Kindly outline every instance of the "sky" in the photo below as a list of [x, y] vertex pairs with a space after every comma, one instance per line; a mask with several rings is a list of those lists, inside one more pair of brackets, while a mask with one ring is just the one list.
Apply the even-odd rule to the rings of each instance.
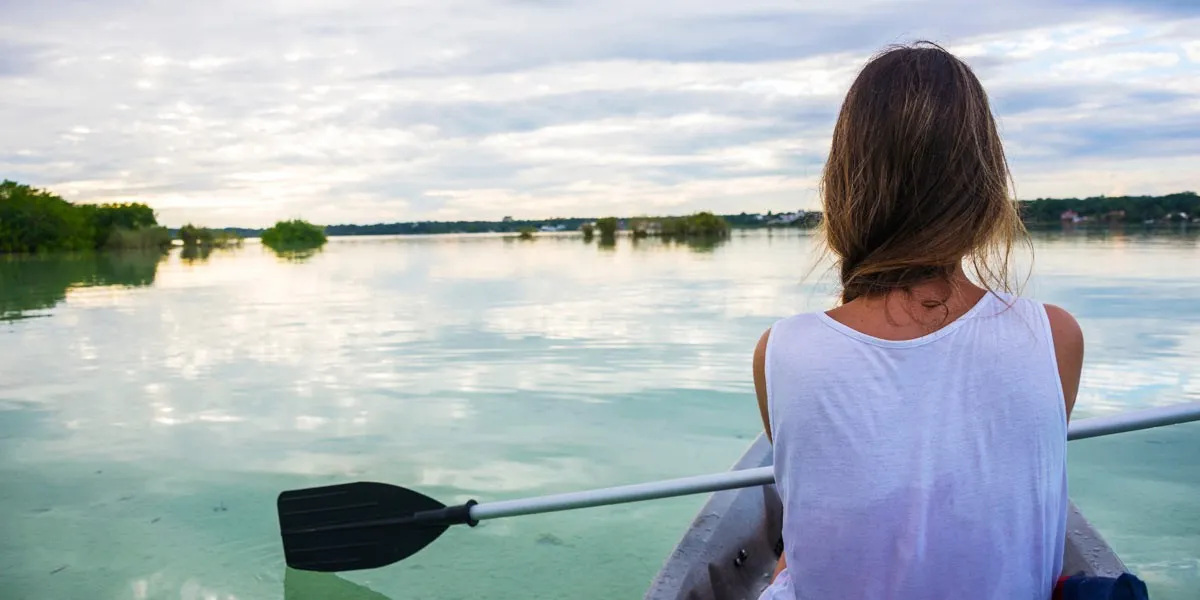
[[323, 224], [582, 216], [785, 211], [818, 208], [817, 184], [837, 110], [852, 79], [873, 53], [891, 44], [928, 38], [968, 61], [989, 92], [1009, 157], [1019, 198], [1200, 192], [1200, 3], [1194, 0], [1012, 0], [1005, 2], [843, 0], [835, 3], [768, 0], [205, 0], [0, 0], [0, 177], [46, 188], [76, 202], [146, 202], [166, 225], [265, 226], [279, 219], [302, 218]]

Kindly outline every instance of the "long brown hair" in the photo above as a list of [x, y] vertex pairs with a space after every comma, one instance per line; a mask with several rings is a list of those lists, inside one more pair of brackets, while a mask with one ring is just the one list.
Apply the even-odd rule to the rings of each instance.
[[903, 289], [934, 280], [948, 280], [966, 261], [982, 287], [1009, 291], [1009, 262], [1014, 244], [1027, 236], [1015, 204], [1009, 197], [1009, 168], [985, 90], [969, 66], [936, 44], [921, 42], [913, 45], [890, 47], [867, 62], [848, 91], [835, 125], [830, 152], [821, 181], [824, 215], [822, 230], [828, 249], [835, 255], [840, 273], [842, 303]]

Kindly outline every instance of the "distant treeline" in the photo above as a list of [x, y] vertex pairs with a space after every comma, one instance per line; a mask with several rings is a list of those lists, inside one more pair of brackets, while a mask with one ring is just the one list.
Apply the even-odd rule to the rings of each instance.
[[[592, 218], [588, 217], [454, 221], [428, 221], [385, 223], [366, 225], [344, 224], [321, 226], [298, 220], [278, 222], [271, 230], [231, 227], [212, 229], [187, 225], [173, 231], [159, 225], [153, 210], [145, 204], [73, 204], [50, 192], [7, 180], [0, 183], [0, 253], [79, 251], [103, 249], [166, 249], [176, 234], [186, 247], [205, 248], [239, 245], [242, 237], [261, 237], [267, 246], [279, 250], [321, 248], [327, 236], [351, 236], [474, 233], [519, 233], [531, 238], [535, 231], [584, 231], [587, 238], [594, 232], [609, 238], [617, 231], [629, 231], [635, 237], [654, 235], [665, 237], [723, 236], [731, 229], [775, 227], [806, 228], [821, 224], [821, 212], [712, 214], [707, 212], [675, 217]], [[1093, 222], [1145, 224], [1200, 221], [1200, 196], [1190, 191], [1160, 196], [1128, 196], [1076, 198], [1041, 198], [1018, 202], [1024, 222], [1033, 225]]]
[[1161, 196], [1125, 196], [1052, 199], [1044, 198], [1020, 202], [1022, 217], [1027, 224], [1056, 224], [1063, 221], [1078, 222], [1089, 221], [1143, 223], [1152, 222], [1190, 221], [1200, 216], [1200, 197], [1194, 192], [1183, 192]]
[[415, 234], [482, 233], [517, 233], [526, 228], [537, 228], [543, 226], [555, 227], [562, 226], [564, 230], [577, 230], [584, 224], [595, 220], [584, 218], [553, 218], [541, 220], [467, 221], [433, 221], [382, 223], [367, 225], [354, 225], [350, 224], [330, 225], [325, 227], [326, 234], [332, 236], [396, 235]]
[[[589, 217], [568, 217], [530, 220], [516, 219], [506, 219], [499, 221], [430, 221], [383, 223], [364, 225], [342, 224], [325, 226], [326, 235], [337, 236], [474, 233], [518, 233], [524, 230], [546, 227], [567, 231], [583, 230], [584, 225], [594, 224], [600, 219]], [[814, 225], [819, 221], [820, 213], [808, 212], [806, 218], [801, 218], [786, 224], [774, 223], [777, 213], [769, 212], [764, 214], [750, 214], [746, 213], [722, 215], [715, 215], [731, 228], [755, 228], [773, 226], [788, 226], [797, 227]], [[660, 221], [668, 228], [696, 217], [692, 215], [685, 217], [638, 217], [622, 218], [608, 217], [616, 220], [618, 229], [631, 231], [636, 223]], [[252, 232], [247, 230], [246, 235], [258, 235], [262, 231]]]
[[[204, 228], [197, 227], [197, 229], [203, 229], [209, 232], [217, 239], [221, 239], [240, 240], [246, 238], [260, 237], [264, 230], [256, 228], [232, 227], [211, 228], [203, 227]], [[191, 224], [177, 229], [169, 229], [170, 234], [174, 237], [184, 241], [186, 244], [185, 231]]]
[[73, 204], [52, 193], [5, 179], [0, 185], [0, 253], [19, 253], [69, 251], [86, 251], [102, 249], [162, 249], [170, 246], [171, 238], [167, 229], [158, 225], [153, 209], [144, 204]]
[[[1028, 224], [1057, 224], [1064, 220], [1078, 221], [1122, 221], [1138, 223], [1192, 220], [1200, 217], [1200, 196], [1191, 191], [1158, 196], [1124, 196], [1076, 198], [1040, 198], [1018, 202], [1023, 220]], [[383, 223], [367, 225], [340, 224], [325, 226], [325, 233], [330, 236], [350, 236], [466, 233], [516, 233], [543, 228], [571, 231], [583, 230], [586, 225], [597, 225], [601, 219], [589, 217], [570, 217], [566, 218], [453, 221], [430, 221]], [[747, 229], [773, 227], [810, 228], [820, 224], [823, 215], [818, 211], [800, 211], [788, 213], [768, 213], [746, 213], [714, 215], [732, 229]], [[668, 229], [693, 217], [640, 217], [614, 218], [618, 230], [635, 231], [639, 224], [657, 221]], [[248, 237], [261, 235], [263, 230], [227, 228]]]

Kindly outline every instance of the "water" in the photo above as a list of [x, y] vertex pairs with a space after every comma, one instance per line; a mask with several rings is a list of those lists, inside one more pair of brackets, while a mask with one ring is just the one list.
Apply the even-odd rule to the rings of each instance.
[[[622, 240], [612, 249], [564, 235], [523, 242], [495, 237], [336, 239], [314, 256], [282, 260], [255, 244], [202, 257], [120, 255], [0, 261], [0, 598], [220, 599], [281, 598], [638, 598], [704, 500], [692, 497], [488, 522], [473, 530], [457, 527], [412, 559], [388, 568], [333, 576], [284, 572], [273, 503], [280, 490], [363, 479], [410, 485], [445, 501], [504, 499], [725, 470], [761, 429], [749, 374], [751, 350], [762, 331], [781, 315], [828, 305], [828, 278], [821, 269], [802, 282], [815, 253], [807, 235], [757, 232], [709, 248]], [[1089, 344], [1077, 418], [1200, 398], [1200, 244], [1196, 235], [1068, 234], [1040, 235], [1029, 293], [1066, 307], [1079, 317]], [[1071, 486], [1077, 503], [1160, 598], [1194, 598], [1200, 583], [1200, 426], [1190, 425], [1071, 444]]]

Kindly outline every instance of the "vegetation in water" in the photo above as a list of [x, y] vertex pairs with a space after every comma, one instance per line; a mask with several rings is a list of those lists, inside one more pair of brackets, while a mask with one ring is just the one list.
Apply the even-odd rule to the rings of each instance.
[[243, 243], [243, 238], [238, 232], [224, 229], [218, 230], [202, 227], [198, 227], [189, 223], [180, 228], [178, 232], [178, 237], [182, 242], [185, 249], [189, 247], [214, 248], [240, 247]]
[[580, 226], [580, 230], [582, 234], [585, 241], [591, 241], [594, 235], [595, 229], [594, 224], [590, 223], [585, 223]]
[[66, 299], [67, 292], [72, 288], [102, 286], [136, 287], [149, 286], [155, 281], [158, 265], [168, 256], [156, 249], [150, 252], [131, 252], [79, 253], [44, 255], [16, 255], [0, 256], [0, 321], [10, 321], [38, 316], [38, 312], [52, 308]]
[[596, 220], [596, 227], [600, 234], [602, 242], [608, 242], [614, 240], [618, 226], [618, 219], [615, 217], [607, 217]]
[[166, 229], [159, 226], [153, 211], [148, 205], [136, 203], [120, 204], [73, 204], [50, 192], [5, 179], [0, 185], [0, 253], [25, 253], [67, 251], [86, 251], [102, 249], [164, 249], [170, 246], [170, 235]]
[[635, 239], [653, 236], [684, 239], [689, 238], [723, 238], [729, 235], [730, 227], [728, 222], [722, 217], [709, 212], [700, 212], [692, 215], [680, 217], [646, 218], [632, 220], [630, 224], [632, 235]]
[[326, 233], [322, 227], [297, 219], [278, 222], [272, 227], [263, 232], [261, 239], [264, 245], [278, 252], [300, 251], [321, 248], [327, 241]]
[[535, 236], [535, 232], [534, 228], [527, 226], [520, 229], [518, 237], [522, 240], [533, 240]]
[[120, 227], [113, 228], [108, 234], [105, 242], [96, 248], [107, 250], [133, 250], [140, 251], [163, 250], [171, 246], [171, 236], [167, 228], [159, 226], [151, 226], [132, 229]]

